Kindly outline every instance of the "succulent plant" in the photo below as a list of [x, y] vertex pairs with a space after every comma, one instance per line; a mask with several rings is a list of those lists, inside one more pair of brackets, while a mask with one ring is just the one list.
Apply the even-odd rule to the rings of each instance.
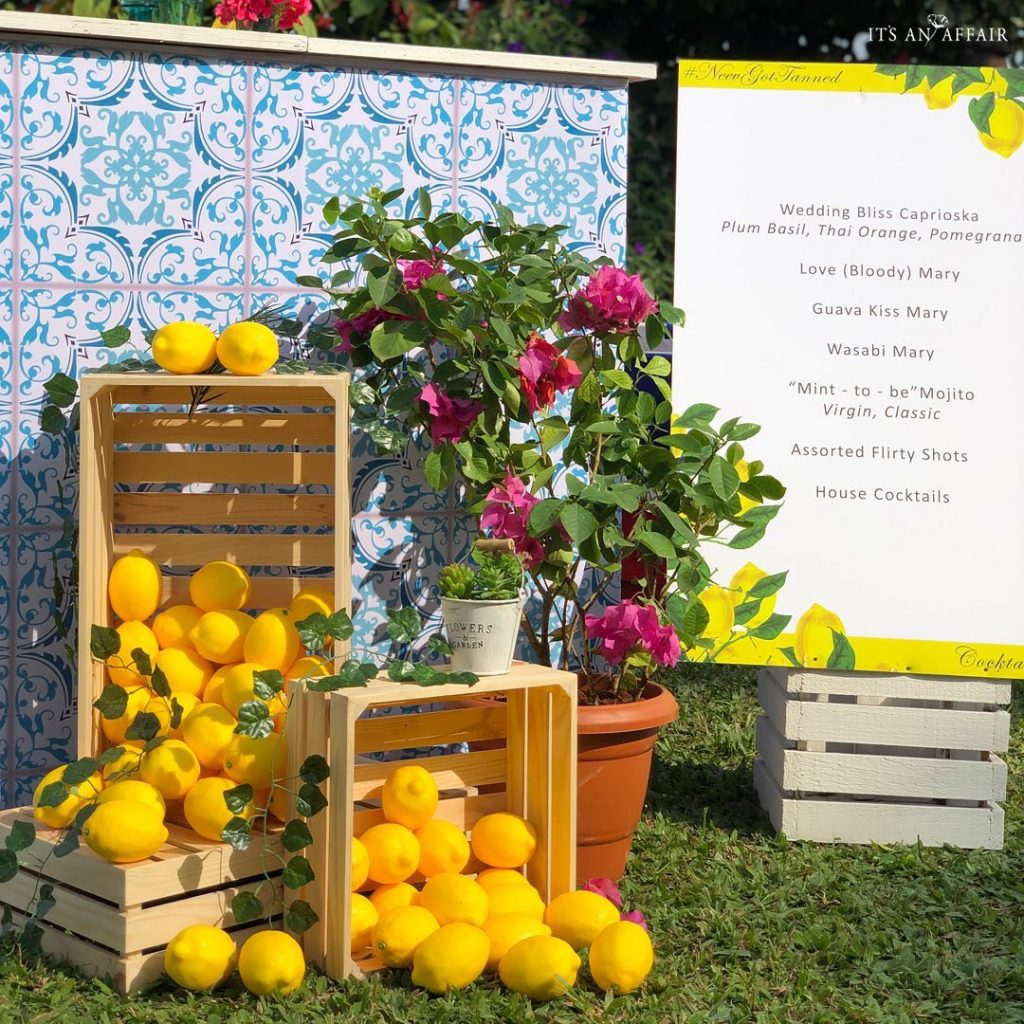
[[466, 599], [470, 597], [473, 587], [475, 575], [472, 567], [456, 564], [449, 564], [442, 569], [439, 575], [438, 584], [440, 592], [443, 597], [458, 599]]

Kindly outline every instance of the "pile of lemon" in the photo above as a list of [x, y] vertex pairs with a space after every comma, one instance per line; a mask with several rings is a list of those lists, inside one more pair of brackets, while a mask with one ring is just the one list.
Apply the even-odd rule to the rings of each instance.
[[190, 321], [182, 321], [162, 326], [156, 331], [151, 342], [152, 359], [161, 367], [174, 374], [199, 374], [208, 371], [217, 360], [231, 373], [244, 376], [256, 376], [265, 373], [277, 362], [279, 355], [278, 340], [273, 331], [264, 324], [253, 321], [243, 321], [229, 326], [218, 336], [206, 325]]
[[[356, 958], [372, 953], [388, 967], [411, 968], [412, 983], [438, 994], [467, 986], [487, 972], [495, 973], [506, 987], [540, 1002], [565, 995], [576, 982], [581, 963], [580, 953], [589, 949], [589, 974], [602, 990], [625, 994], [639, 988], [653, 966], [654, 951], [645, 928], [621, 919], [618, 908], [600, 893], [578, 891], [561, 894], [547, 904], [522, 872], [537, 848], [536, 831], [527, 820], [505, 811], [480, 817], [468, 837], [456, 824], [434, 816], [440, 800], [433, 776], [419, 765], [402, 765], [389, 774], [381, 791], [383, 819], [351, 843], [351, 952]], [[409, 880], [417, 877], [425, 880], [419, 888]], [[475, 879], [465, 872], [477, 867]]]
[[[53, 828], [64, 828], [89, 804], [97, 805], [82, 826], [82, 837], [91, 849], [109, 861], [125, 863], [149, 858], [168, 838], [165, 820], [169, 802], [199, 836], [216, 842], [233, 815], [223, 794], [245, 783], [253, 788], [253, 800], [240, 816], [247, 819], [267, 807], [276, 818], [283, 818], [282, 790], [271, 783], [285, 774], [284, 724], [288, 684], [297, 679], [327, 675], [332, 670], [325, 658], [305, 654], [295, 623], [316, 612], [333, 613], [333, 593], [316, 587], [299, 591], [288, 608], [273, 608], [254, 616], [241, 610], [250, 606], [251, 582], [244, 569], [227, 561], [214, 561], [200, 568], [189, 581], [190, 604], [173, 605], [158, 612], [163, 584], [160, 566], [137, 549], [115, 561], [108, 580], [109, 603], [119, 619], [120, 650], [106, 661], [108, 680], [127, 691], [127, 706], [118, 718], [101, 718], [101, 728], [110, 745], [124, 748], [122, 754], [84, 782], [68, 786], [68, 797], [56, 808], [38, 805], [46, 785], [61, 780], [65, 766], [57, 767], [40, 782], [33, 799], [35, 818]], [[275, 728], [269, 736], [257, 739], [235, 732], [240, 706], [255, 699], [254, 672], [276, 668], [284, 675], [286, 689], [266, 703]], [[145, 752], [145, 741], [126, 735], [140, 711], [155, 715], [163, 742]], [[152, 688], [153, 675], [159, 669], [170, 688], [170, 697], [161, 697]], [[140, 649], [154, 671], [144, 675], [130, 653]], [[182, 708], [180, 723], [172, 729], [171, 700]]]

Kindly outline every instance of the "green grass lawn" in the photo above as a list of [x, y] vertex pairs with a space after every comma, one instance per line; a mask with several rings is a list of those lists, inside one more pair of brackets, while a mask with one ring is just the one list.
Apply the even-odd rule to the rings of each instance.
[[643, 993], [608, 1001], [585, 985], [568, 1001], [535, 1007], [487, 982], [446, 998], [430, 998], [393, 973], [365, 983], [333, 984], [316, 975], [289, 1001], [257, 1001], [235, 986], [215, 997], [194, 997], [163, 984], [135, 1000], [123, 1000], [100, 981], [87, 980], [65, 967], [22, 959], [9, 947], [0, 947], [0, 1022], [203, 1022], [390, 1022], [394, 1024], [551, 1021], [606, 1021], [701, 1024], [705, 1022], [844, 1022], [1008, 1024], [1024, 1020], [1024, 837], [1021, 827], [1021, 734], [1018, 714], [1011, 740], [1006, 850], [998, 853], [898, 848], [826, 847], [787, 843], [773, 837], [753, 795], [750, 776], [757, 708], [750, 670], [693, 670], [673, 684], [682, 704], [680, 720], [660, 740], [647, 813], [637, 837], [625, 893], [650, 919], [659, 961]]

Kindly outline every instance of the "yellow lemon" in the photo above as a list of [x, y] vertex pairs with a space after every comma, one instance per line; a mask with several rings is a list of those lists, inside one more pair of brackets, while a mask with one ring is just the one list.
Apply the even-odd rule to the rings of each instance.
[[171, 689], [175, 691], [197, 695], [202, 693], [214, 670], [213, 665], [193, 649], [176, 647], [162, 650], [157, 654], [155, 661], [164, 674]]
[[452, 823], [441, 819], [435, 819], [426, 822], [414, 831], [420, 846], [420, 859], [418, 871], [427, 878], [442, 872], [460, 873], [466, 866], [470, 857], [470, 846], [462, 830]]
[[40, 807], [38, 802], [44, 789], [54, 782], [63, 782], [63, 775], [66, 765], [61, 765], [47, 773], [37, 785], [33, 794], [33, 817], [38, 821], [54, 829], [62, 829], [72, 822], [81, 808], [95, 801], [105, 785], [100, 772], [95, 772], [85, 782], [78, 784], [64, 783], [68, 791], [67, 797], [57, 806]]
[[406, 765], [397, 768], [389, 774], [383, 786], [381, 799], [383, 812], [386, 819], [413, 829], [420, 827], [434, 815], [438, 801], [438, 788], [432, 775], [420, 765]]
[[222, 929], [206, 924], [198, 924], [187, 927], [174, 936], [166, 948], [164, 956], [164, 971], [180, 987], [193, 991], [210, 990], [226, 981], [234, 971], [237, 955], [235, 944], [231, 936]]
[[[766, 572], [752, 563], [748, 562], [735, 573], [730, 582], [728, 591], [735, 608], [747, 601], [750, 590], [761, 580], [769, 576]], [[773, 594], [768, 597], [761, 599], [757, 613], [744, 624], [749, 631], [764, 623], [774, 612], [777, 594]]]
[[190, 321], [182, 321], [161, 326], [153, 335], [151, 345], [153, 359], [164, 369], [173, 374], [199, 374], [209, 369], [215, 361], [217, 338], [208, 326]]
[[107, 659], [108, 673], [111, 682], [126, 688], [148, 684], [148, 680], [138, 673], [132, 654], [136, 649], [141, 649], [148, 656], [151, 666], [160, 651], [156, 639], [150, 628], [140, 621], [130, 620], [120, 624], [116, 629], [122, 642], [119, 651]]
[[539, 892], [531, 884], [509, 883], [508, 884], [494, 887], [488, 892], [490, 917], [497, 917], [510, 914], [530, 916], [542, 922], [545, 915], [545, 904]]
[[424, 988], [435, 994], [443, 994], [450, 990], [464, 988], [480, 977], [486, 965], [489, 952], [489, 941], [485, 932], [481, 928], [465, 923], [457, 922], [442, 926], [422, 940], [416, 947], [413, 956], [413, 968], [411, 978], [414, 985]]
[[292, 600], [288, 610], [294, 623], [300, 622], [317, 612], [329, 617], [334, 612], [334, 591], [326, 588], [319, 588], [311, 587], [300, 590]]
[[111, 606], [117, 616], [123, 620], [144, 620], [149, 618], [159, 606], [162, 588], [162, 575], [158, 564], [137, 549], [133, 549], [127, 554], [117, 559], [111, 569], [108, 580], [108, 595]]
[[169, 607], [155, 616], [151, 627], [161, 649], [176, 648], [191, 649], [192, 645], [188, 635], [196, 625], [203, 614], [202, 610], [192, 605], [181, 604]]
[[141, 749], [131, 746], [124, 746], [121, 754], [115, 759], [102, 768], [102, 775], [104, 780], [116, 780], [129, 776], [138, 772], [142, 755]]
[[921, 92], [924, 97], [927, 108], [933, 110], [946, 109], [952, 106], [958, 98], [953, 93], [954, 75], [948, 77], [932, 86], [927, 80], [922, 85]]
[[584, 890], [579, 890], [558, 895], [548, 906], [543, 921], [551, 927], [553, 935], [566, 941], [575, 950], [585, 949], [604, 928], [620, 919], [619, 910], [610, 900], [596, 893]]
[[273, 733], [266, 737], [258, 739], [239, 734], [234, 734], [224, 753], [224, 775], [238, 783], [247, 783], [257, 790], [269, 789], [275, 778], [283, 778], [286, 768], [286, 748], [281, 736]]
[[204, 612], [223, 611], [237, 611], [247, 606], [251, 593], [251, 581], [245, 570], [233, 563], [223, 560], [217, 560], [206, 564], [194, 573], [190, 580], [189, 588], [192, 604]]
[[167, 840], [168, 832], [163, 822], [163, 812], [155, 806], [133, 800], [114, 800], [97, 806], [82, 827], [82, 837], [90, 848], [102, 858], [115, 863], [129, 863], [146, 859], [158, 850]]
[[[172, 714], [170, 704], [171, 697], [163, 698], [153, 693], [143, 710], [147, 713], [153, 715], [158, 719], [159, 727], [156, 736], [165, 737], [170, 737], [170, 725]], [[146, 741], [139, 739], [125, 741], [128, 745], [140, 748], [144, 747]]]
[[170, 700], [176, 701], [181, 708], [181, 716], [178, 728], [170, 730], [169, 734], [170, 738], [179, 739], [183, 739], [183, 726], [186, 719], [191, 713], [200, 703], [199, 697], [193, 694], [176, 691], [172, 691]]
[[415, 949], [431, 934], [439, 929], [438, 923], [430, 912], [421, 906], [410, 905], [395, 908], [382, 915], [372, 929], [371, 943], [376, 954], [386, 966], [406, 969], [412, 965]]
[[517, 868], [525, 865], [535, 851], [537, 843], [536, 830], [527, 820], [507, 812], [497, 812], [484, 816], [478, 820], [471, 833], [471, 845], [474, 854], [487, 866], [502, 868]]
[[222, 332], [217, 341], [216, 349], [217, 357], [227, 370], [237, 375], [254, 376], [264, 374], [278, 361], [278, 338], [268, 326], [252, 321], [243, 321], [230, 326]]
[[357, 838], [353, 837], [351, 841], [351, 854], [350, 859], [351, 881], [350, 890], [355, 891], [362, 887], [367, 881], [369, 869], [369, 856], [363, 843]]
[[995, 101], [994, 107], [989, 119], [989, 133], [979, 132], [979, 138], [986, 148], [1005, 158], [1009, 158], [1024, 142], [1024, 107], [1017, 100], [998, 97]]
[[241, 662], [243, 658], [245, 638], [253, 622], [252, 618], [244, 612], [232, 610], [219, 610], [205, 613], [190, 633], [190, 639], [197, 652], [206, 659], [217, 664], [227, 664]]
[[[225, 707], [233, 714], [237, 716], [242, 704], [257, 699], [254, 690], [254, 673], [266, 670], [267, 666], [247, 661], [232, 666], [225, 674], [221, 697]], [[286, 704], [283, 695], [279, 692], [268, 704], [271, 715], [277, 715], [285, 712]]]
[[413, 833], [403, 826], [393, 823], [384, 823], [370, 827], [359, 837], [366, 849], [369, 858], [368, 877], [376, 883], [392, 884], [404, 881], [416, 871], [420, 857], [419, 845]]
[[499, 965], [499, 977], [505, 986], [536, 1001], [545, 1001], [563, 996], [575, 983], [581, 961], [575, 950], [566, 942], [556, 937], [540, 935], [525, 938], [511, 947], [501, 959]]
[[529, 885], [528, 880], [521, 872], [513, 869], [495, 868], [488, 868], [476, 874], [476, 882], [488, 892], [501, 885], [514, 884]]
[[589, 969], [594, 982], [604, 991], [612, 991], [616, 994], [624, 994], [632, 992], [640, 986], [651, 971], [654, 961], [654, 951], [649, 935], [645, 929], [630, 921], [620, 921], [610, 925], [599, 933], [591, 945], [589, 953]]
[[382, 917], [389, 911], [398, 907], [419, 905], [419, 890], [407, 882], [402, 882], [386, 885], [380, 885], [370, 893], [370, 899]]
[[318, 656], [305, 656], [297, 659], [284, 674], [286, 684], [293, 682], [300, 679], [321, 677], [331, 674], [333, 666], [325, 659]]
[[119, 718], [107, 718], [101, 715], [100, 720], [100, 726], [103, 733], [111, 745], [126, 745], [130, 746], [140, 741], [126, 741], [125, 733], [138, 714], [146, 710], [154, 695], [148, 687], [141, 685], [135, 685], [127, 690], [127, 700], [125, 712]]
[[265, 930], [252, 935], [243, 945], [238, 957], [238, 971], [244, 985], [252, 993], [259, 996], [288, 995], [298, 988], [304, 978], [306, 966], [301, 948], [294, 938], [283, 932], [275, 930]]
[[[739, 493], [739, 515], [741, 516], [751, 509], [761, 504], [760, 500], [750, 498], [743, 494]], [[742, 483], [747, 483], [750, 479], [749, 465], [746, 460], [740, 460], [734, 467]]]
[[815, 602], [799, 619], [796, 627], [794, 648], [797, 659], [804, 667], [826, 667], [833, 650], [835, 639], [833, 631], [845, 634], [845, 629], [842, 622], [837, 615]]
[[720, 586], [709, 586], [699, 594], [698, 598], [708, 612], [709, 621], [702, 635], [717, 640], [727, 638], [733, 629], [735, 610], [730, 593]]
[[203, 692], [203, 702], [223, 705], [223, 688], [227, 673], [240, 662], [222, 665], [214, 671]]
[[298, 659], [302, 648], [301, 642], [293, 621], [287, 609], [275, 608], [264, 612], [257, 616], [245, 638], [244, 649], [244, 657], [247, 662], [255, 662], [266, 668], [285, 671]]
[[204, 702], [200, 704], [182, 721], [182, 736], [186, 744], [193, 750], [202, 766], [208, 769], [219, 771], [223, 768], [225, 755], [233, 737], [238, 720], [225, 708], [218, 704]]
[[482, 926], [490, 941], [490, 950], [486, 970], [493, 971], [497, 970], [500, 961], [512, 947], [524, 939], [540, 935], [551, 936], [551, 928], [533, 916], [522, 914], [508, 914], [491, 918]]
[[164, 799], [160, 792], [148, 783], [135, 779], [125, 779], [112, 783], [103, 790], [96, 799], [98, 805], [113, 800], [133, 800], [155, 807], [163, 815], [166, 809]]
[[373, 927], [378, 923], [378, 912], [369, 899], [358, 893], [352, 892], [350, 896], [350, 920], [351, 940], [350, 949], [354, 954], [366, 949], [372, 944]]
[[200, 778], [200, 764], [194, 752], [183, 741], [168, 739], [143, 755], [140, 765], [140, 778], [153, 786], [168, 800], [182, 799]]
[[432, 913], [442, 926], [458, 921], [480, 927], [486, 922], [489, 912], [489, 898], [487, 892], [472, 879], [465, 875], [445, 872], [434, 876], [425, 883], [420, 894], [420, 904]]
[[[217, 776], [199, 779], [185, 796], [183, 809], [186, 820], [191, 828], [199, 835], [212, 841], [219, 841], [224, 828], [236, 814], [227, 808], [224, 798], [225, 792], [235, 788], [238, 784], [232, 780]], [[252, 817], [253, 809], [250, 804], [239, 817], [248, 818]]]

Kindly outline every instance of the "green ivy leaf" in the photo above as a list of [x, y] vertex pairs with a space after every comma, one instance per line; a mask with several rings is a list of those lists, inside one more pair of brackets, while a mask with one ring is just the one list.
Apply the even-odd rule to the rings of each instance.
[[298, 854], [289, 859], [282, 873], [282, 882], [288, 889], [300, 889], [314, 880], [315, 875], [308, 859]]
[[34, 915], [37, 919], [43, 919], [56, 904], [54, 896], [54, 888], [52, 884], [46, 883], [41, 886], [35, 906]]
[[63, 781], [56, 781], [46, 785], [41, 792], [36, 803], [38, 807], [56, 807], [63, 803], [70, 795], [70, 789]]
[[281, 836], [281, 843], [288, 852], [296, 852], [307, 847], [313, 843], [313, 838], [305, 822], [298, 819], [294, 819], [288, 822]]
[[311, 783], [305, 783], [300, 788], [296, 798], [296, 810], [299, 815], [307, 818], [315, 816], [327, 807], [327, 800], [317, 786]]
[[244, 923], [256, 920], [264, 916], [264, 905], [257, 895], [252, 890], [243, 890], [235, 895], [231, 901], [232, 915], [237, 923]]
[[171, 687], [163, 670], [158, 666], [154, 666], [151, 676], [150, 685], [154, 692], [159, 696], [163, 698], [168, 698], [171, 694]]
[[33, 823], [18, 819], [13, 822], [4, 843], [5, 848], [13, 853], [17, 853], [29, 849], [35, 841], [36, 831]]
[[125, 325], [119, 325], [101, 332], [100, 337], [105, 347], [113, 349], [119, 348], [130, 341], [131, 335], [129, 328]]
[[329, 621], [327, 616], [320, 612], [314, 612], [303, 620], [296, 622], [296, 629], [305, 648], [311, 653], [317, 653], [323, 650], [330, 634], [329, 629]]
[[426, 645], [427, 653], [450, 657], [454, 651], [446, 637], [439, 633], [430, 637]]
[[58, 372], [43, 385], [51, 403], [61, 408], [66, 408], [73, 404], [76, 398], [78, 386], [76, 381], [62, 372]]
[[70, 786], [83, 784], [94, 775], [98, 767], [98, 761], [91, 757], [84, 757], [65, 767], [61, 777], [65, 784]]
[[125, 740], [139, 740], [148, 741], [157, 736], [161, 728], [161, 722], [156, 714], [144, 711], [137, 713], [125, 732]]
[[8, 849], [0, 849], [0, 884], [11, 881], [17, 874], [18, 870], [18, 861], [15, 853]]
[[301, 934], [317, 923], [319, 917], [307, 901], [301, 900], [295, 900], [289, 905], [285, 917], [285, 925], [288, 930], [296, 934]]
[[323, 209], [323, 218], [328, 225], [333, 225], [338, 219], [340, 211], [340, 203], [338, 197], [335, 196], [328, 200]]
[[40, 422], [41, 429], [45, 432], [54, 435], [58, 435], [62, 433], [65, 428], [67, 422], [64, 415], [58, 407], [54, 405], [48, 405], [43, 408], [41, 415]]
[[99, 766], [104, 767], [112, 763], [122, 756], [126, 748], [122, 746], [115, 746], [108, 748], [102, 752], [98, 759]]
[[242, 784], [223, 792], [223, 798], [227, 809], [234, 815], [244, 815], [253, 799], [253, 787], [248, 784]]
[[300, 275], [295, 278], [297, 286], [315, 289], [322, 289], [323, 283], [319, 277], [314, 275]]
[[140, 647], [132, 649], [131, 654], [132, 663], [139, 674], [145, 676], [151, 675], [153, 667], [150, 657], [145, 650]]
[[315, 785], [325, 781], [329, 778], [330, 772], [328, 763], [322, 755], [310, 755], [303, 761], [299, 774], [301, 779], [305, 782]]
[[354, 634], [354, 626], [348, 613], [345, 609], [341, 609], [334, 612], [329, 616], [327, 621], [328, 635], [337, 640], [348, 640]]
[[253, 691], [256, 697], [263, 701], [270, 701], [285, 688], [283, 674], [277, 669], [264, 669], [253, 672]]
[[104, 627], [92, 624], [90, 635], [90, 651], [93, 657], [99, 660], [106, 660], [120, 652], [121, 644], [121, 639], [116, 629], [109, 627]]
[[403, 645], [413, 642], [419, 635], [422, 629], [422, 620], [418, 611], [410, 607], [387, 610], [388, 623], [386, 630], [388, 637], [396, 643]]
[[256, 699], [243, 702], [238, 713], [238, 723], [233, 732], [256, 739], [267, 738], [273, 731], [273, 722], [268, 705], [263, 700]]
[[126, 713], [128, 702], [128, 691], [119, 685], [108, 683], [104, 688], [99, 698], [93, 702], [93, 707], [98, 710], [103, 718], [110, 719], [116, 719], [121, 717]]
[[409, 660], [396, 659], [388, 663], [387, 670], [387, 675], [391, 680], [399, 682], [407, 682], [412, 680], [415, 674], [416, 664]]
[[80, 834], [78, 828], [70, 827], [64, 830], [60, 840], [54, 848], [54, 856], [60, 858], [68, 855], [78, 850], [80, 844], [79, 840]]
[[251, 822], [239, 816], [235, 816], [230, 819], [221, 832], [221, 839], [237, 850], [247, 850], [250, 844]]

